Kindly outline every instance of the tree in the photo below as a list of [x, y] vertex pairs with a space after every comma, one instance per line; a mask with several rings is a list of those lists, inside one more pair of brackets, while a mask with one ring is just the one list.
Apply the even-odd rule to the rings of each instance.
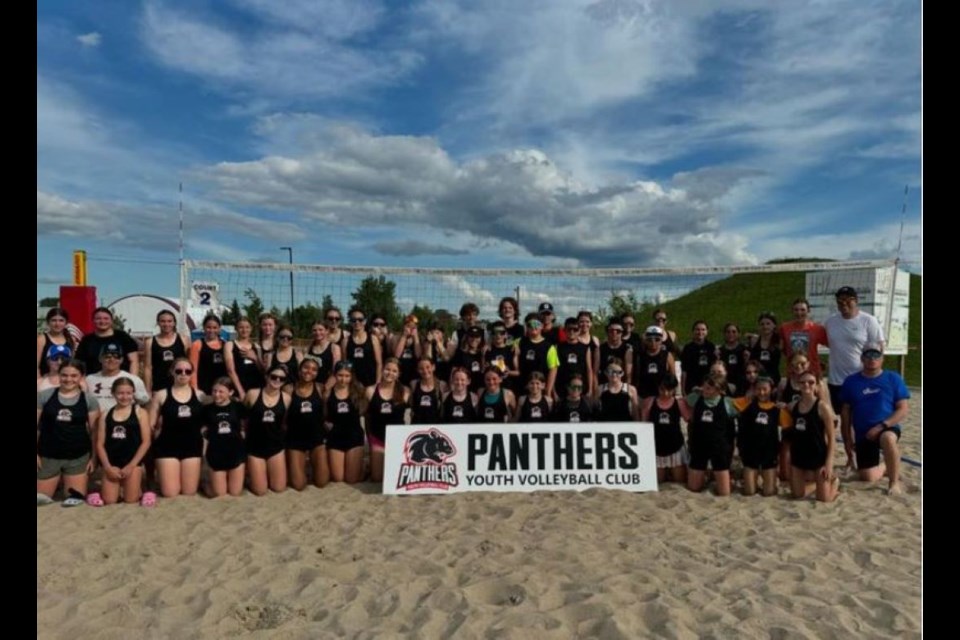
[[322, 311], [325, 316], [328, 311], [336, 306], [331, 295], [329, 294], [325, 294], [322, 299], [321, 306]]
[[640, 301], [633, 292], [623, 293], [611, 292], [611, 296], [605, 305], [599, 307], [594, 318], [593, 333], [598, 336], [605, 336], [605, 325], [613, 318], [618, 318], [625, 313], [629, 313], [637, 318], [644, 317], [649, 314], [655, 304], [655, 301]]
[[357, 290], [351, 294], [355, 306], [363, 310], [366, 315], [380, 314], [385, 318], [388, 326], [395, 330], [399, 330], [402, 322], [402, 315], [395, 298], [396, 283], [388, 280], [382, 275], [378, 277], [369, 276], [362, 281]]
[[38, 303], [38, 307], [55, 307], [59, 306], [59, 297], [45, 297], [40, 299]]
[[311, 303], [296, 307], [292, 312], [289, 324], [296, 337], [310, 337], [312, 332], [313, 325], [317, 322], [322, 322], [325, 313], [323, 309]]
[[264, 306], [262, 300], [252, 288], [247, 288], [244, 293], [245, 297], [249, 300], [248, 304], [242, 305], [244, 313], [251, 321], [255, 327], [260, 316], [264, 310]]
[[235, 298], [230, 306], [223, 309], [222, 323], [225, 325], [235, 326], [237, 322], [242, 316], [242, 311], [236, 298]]

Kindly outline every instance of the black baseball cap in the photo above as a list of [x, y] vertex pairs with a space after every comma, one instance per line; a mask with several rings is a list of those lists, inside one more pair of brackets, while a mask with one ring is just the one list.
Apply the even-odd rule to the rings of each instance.
[[850, 297], [855, 299], [858, 297], [856, 291], [853, 287], [847, 286], [843, 286], [836, 291], [835, 298]]
[[554, 309], [551, 303], [547, 302], [544, 302], [539, 305], [538, 310], [539, 314], [549, 313], [554, 314]]

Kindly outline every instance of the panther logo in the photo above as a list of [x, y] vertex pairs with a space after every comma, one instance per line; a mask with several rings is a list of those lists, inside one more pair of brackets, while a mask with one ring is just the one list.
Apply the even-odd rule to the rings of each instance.
[[407, 460], [412, 463], [435, 463], [439, 464], [456, 453], [452, 443], [449, 438], [434, 428], [427, 432], [418, 432], [411, 435], [407, 440], [405, 447], [405, 455]]

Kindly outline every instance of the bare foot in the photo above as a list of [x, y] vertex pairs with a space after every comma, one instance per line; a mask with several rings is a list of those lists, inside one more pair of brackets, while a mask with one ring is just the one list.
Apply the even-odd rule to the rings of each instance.
[[901, 495], [903, 492], [902, 487], [899, 481], [895, 482], [891, 482], [886, 492], [887, 495]]

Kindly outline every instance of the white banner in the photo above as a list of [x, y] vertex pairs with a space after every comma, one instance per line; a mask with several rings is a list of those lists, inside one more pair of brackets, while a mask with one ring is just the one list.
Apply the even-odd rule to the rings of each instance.
[[527, 492], [539, 490], [583, 490], [598, 487], [638, 492], [657, 490], [656, 463], [652, 423], [621, 422], [615, 423], [460, 424], [456, 425], [394, 425], [388, 426], [385, 453], [383, 494], [395, 495], [443, 494], [472, 491]]

